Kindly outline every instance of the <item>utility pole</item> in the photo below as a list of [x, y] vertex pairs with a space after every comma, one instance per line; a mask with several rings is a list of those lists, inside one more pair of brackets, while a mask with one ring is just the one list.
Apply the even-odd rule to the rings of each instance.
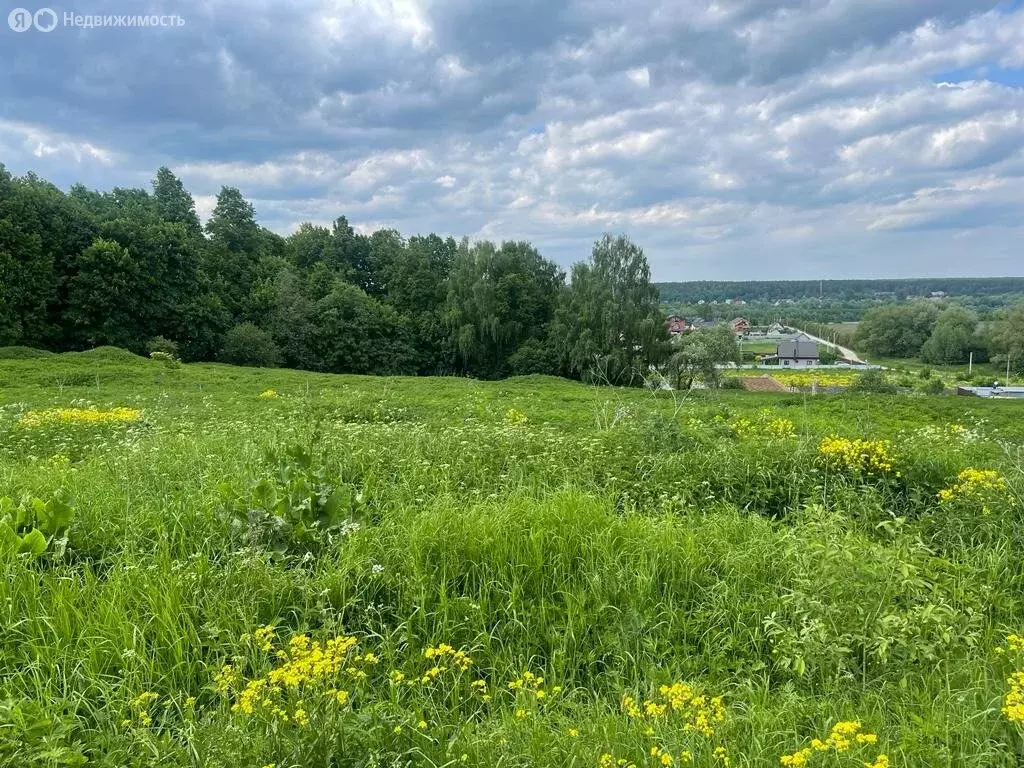
[[969, 363], [969, 376], [973, 375], [972, 374], [973, 368], [973, 351], [970, 352]]

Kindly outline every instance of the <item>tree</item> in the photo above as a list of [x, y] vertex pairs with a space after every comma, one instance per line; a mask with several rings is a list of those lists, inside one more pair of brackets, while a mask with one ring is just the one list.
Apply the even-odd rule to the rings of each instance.
[[739, 361], [740, 351], [735, 332], [728, 326], [719, 325], [708, 328], [702, 328], [680, 336], [677, 350], [671, 355], [666, 366], [668, 374], [676, 389], [690, 389], [699, 376], [708, 387], [717, 387], [720, 383], [718, 366], [725, 363]]
[[223, 335], [231, 323], [231, 315], [218, 294], [205, 287], [184, 306], [182, 314], [178, 319], [178, 326], [173, 336], [181, 345], [183, 359], [190, 361], [215, 359], [222, 345]]
[[201, 235], [201, 228], [192, 196], [186, 191], [181, 181], [167, 167], [160, 167], [153, 182], [153, 195], [155, 212], [165, 222], [183, 225], [190, 235]]
[[648, 369], [665, 361], [669, 353], [668, 336], [660, 309], [657, 288], [651, 284], [649, 267], [643, 251], [624, 236], [606, 235], [594, 245], [590, 261], [573, 265], [570, 288], [564, 293], [552, 337], [557, 345], [562, 366], [572, 375], [589, 380], [600, 380], [621, 384], [634, 384], [642, 381]]
[[825, 345], [819, 345], [819, 363], [822, 365], [833, 365], [838, 359], [838, 355], [836, 351], [833, 347]]
[[918, 357], [938, 318], [939, 311], [933, 303], [924, 301], [917, 301], [906, 304], [888, 305], [869, 310], [858, 325], [857, 336], [858, 346], [867, 352], [878, 356], [903, 358]]
[[127, 250], [114, 241], [97, 238], [89, 248], [85, 249], [75, 261], [76, 272], [69, 280], [67, 318], [70, 322], [74, 343], [79, 346], [113, 345], [128, 348], [141, 346], [141, 339], [136, 332], [135, 313], [138, 303], [138, 290], [141, 280], [139, 266], [131, 257]]
[[1001, 312], [991, 329], [991, 340], [993, 348], [1000, 353], [1001, 364], [1005, 364], [1008, 359], [1014, 370], [1024, 371], [1024, 301], [1020, 301], [1012, 307]]
[[100, 224], [101, 237], [117, 243], [127, 251], [137, 270], [137, 280], [131, 292], [134, 298], [132, 327], [134, 335], [142, 340], [156, 336], [174, 337], [178, 330], [185, 307], [200, 291], [201, 278], [199, 272], [200, 256], [203, 245], [199, 233], [191, 230], [186, 224], [167, 222], [151, 214], [145, 216], [121, 217]]
[[518, 375], [539, 374], [554, 375], [558, 373], [559, 367], [556, 350], [549, 344], [539, 339], [528, 339], [509, 357], [509, 366], [513, 374]]
[[319, 264], [324, 264], [336, 268], [342, 260], [338, 250], [338, 244], [330, 229], [304, 222], [299, 227], [297, 231], [287, 238], [287, 247], [290, 261], [299, 270], [307, 271]]
[[929, 337], [922, 347], [921, 352], [922, 361], [933, 364], [962, 364], [968, 362], [973, 352], [977, 362], [987, 362], [987, 349], [977, 333], [978, 319], [974, 313], [960, 306], [952, 306], [941, 312]]
[[447, 292], [446, 284], [454, 263], [458, 245], [452, 237], [444, 240], [434, 234], [424, 237], [412, 237], [404, 248], [394, 250], [385, 270], [386, 284], [386, 301], [400, 312], [410, 315], [429, 312], [441, 307], [445, 301]]
[[260, 367], [278, 367], [281, 362], [281, 354], [269, 333], [250, 323], [242, 323], [233, 327], [225, 334], [223, 346], [219, 356], [221, 361], [234, 365]]
[[391, 308], [378, 302], [356, 286], [338, 281], [331, 292], [316, 304], [313, 322], [316, 348], [322, 355], [322, 369], [337, 373], [384, 374], [413, 374], [416, 369], [415, 350], [407, 321]]
[[486, 378], [497, 378], [510, 373], [509, 358], [528, 339], [546, 340], [564, 278], [557, 265], [546, 259], [528, 242], [503, 242], [499, 248], [487, 240], [470, 246], [466, 241], [459, 247], [449, 283], [446, 318], [454, 338], [456, 362], [462, 372]]
[[253, 285], [261, 240], [260, 229], [255, 220], [254, 209], [237, 188], [223, 187], [217, 197], [217, 203], [206, 228], [210, 236], [207, 264], [214, 282], [215, 289], [233, 315], [239, 316]]
[[72, 348], [77, 344], [68, 314], [67, 292], [69, 279], [77, 270], [76, 262], [82, 252], [92, 244], [98, 233], [92, 215], [78, 200], [72, 199], [55, 186], [30, 173], [23, 177], [0, 185], [0, 220], [6, 219], [13, 227], [7, 232], [8, 261], [18, 263], [12, 275], [0, 278], [8, 292], [15, 296], [21, 321], [21, 344], [62, 349]]
[[317, 346], [321, 335], [317, 333], [315, 299], [311, 297], [300, 273], [293, 270], [283, 270], [277, 277], [275, 283], [275, 301], [269, 316], [267, 326], [276, 342], [283, 351], [284, 363], [289, 366], [311, 370], [323, 370], [325, 366], [324, 351]]
[[15, 198], [19, 193], [19, 188], [4, 167], [0, 164], [0, 345], [10, 345], [18, 343], [39, 344], [49, 336], [49, 305], [56, 300], [56, 286], [52, 259], [44, 253], [41, 236], [29, 228], [19, 214], [21, 206]]

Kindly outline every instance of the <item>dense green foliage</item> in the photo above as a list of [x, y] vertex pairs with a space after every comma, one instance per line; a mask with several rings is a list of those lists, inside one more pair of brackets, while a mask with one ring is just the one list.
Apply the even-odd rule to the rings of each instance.
[[744, 316], [756, 325], [768, 325], [775, 322], [807, 328], [813, 323], [840, 323], [860, 320], [871, 310], [893, 304], [928, 299], [935, 301], [952, 301], [977, 313], [984, 321], [1024, 298], [1024, 278], [923, 278], [906, 280], [849, 280], [719, 282], [657, 283], [665, 312], [719, 321]]
[[[451, 378], [371, 378], [199, 364], [177, 366], [105, 349], [0, 363], [0, 518], [24, 536], [38, 529], [52, 551], [0, 537], [0, 765], [199, 768], [441, 765], [600, 768], [603, 754], [641, 766], [677, 766], [769, 768], [849, 720], [878, 736], [843, 753], [814, 754], [811, 765], [860, 766], [885, 753], [892, 767], [1012, 768], [1023, 758], [1021, 730], [1002, 713], [1016, 659], [997, 650], [1024, 625], [1024, 523], [1021, 403], [938, 397], [758, 395], [720, 390], [688, 394], [589, 386], [543, 376], [488, 382]], [[327, 667], [324, 680], [287, 660], [337, 637], [347, 664]], [[658, 715], [659, 687], [676, 681], [708, 699]], [[254, 699], [244, 691], [284, 669], [295, 685]], [[712, 711], [721, 695], [722, 719], [694, 728], [695, 712]]]
[[112, 345], [138, 352], [152, 351], [155, 338], [168, 341], [185, 360], [212, 360], [262, 366], [284, 365], [317, 371], [387, 374], [459, 373], [493, 379], [516, 373], [545, 373], [622, 383], [638, 383], [649, 367], [667, 358], [666, 334], [643, 250], [621, 237], [599, 240], [590, 261], [576, 265], [570, 285], [560, 269], [526, 242], [460, 244], [433, 234], [406, 239], [392, 229], [358, 235], [342, 216], [329, 228], [305, 223], [286, 239], [259, 226], [253, 205], [235, 188], [223, 187], [203, 232], [190, 194], [166, 167], [158, 171], [151, 191], [124, 188], [101, 194], [76, 185], [68, 194], [32, 175], [15, 179], [0, 165], [0, 344], [64, 351]]
[[902, 304], [892, 304], [868, 312], [858, 325], [857, 332], [858, 346], [871, 354], [887, 357], [914, 357], [919, 355], [937, 321], [939, 310], [934, 304], [927, 302], [914, 302]]
[[976, 314], [958, 304], [938, 305], [931, 302], [914, 301], [901, 304], [886, 305], [869, 311], [857, 326], [856, 337], [851, 344], [867, 353], [888, 358], [917, 358], [926, 363], [938, 365], [961, 365], [971, 360], [982, 364], [990, 359], [1004, 366], [1008, 361], [1014, 370], [1024, 370], [1024, 301], [1000, 311], [983, 324]]

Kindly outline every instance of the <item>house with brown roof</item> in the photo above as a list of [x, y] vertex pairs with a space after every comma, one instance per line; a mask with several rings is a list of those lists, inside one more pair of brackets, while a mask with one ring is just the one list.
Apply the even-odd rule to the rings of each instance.
[[669, 334], [674, 335], [681, 334], [693, 329], [692, 327], [685, 318], [678, 315], [670, 315], [666, 320], [666, 324]]
[[750, 322], [745, 318], [740, 317], [733, 320], [730, 325], [735, 333], [745, 335], [749, 333], [750, 329]]

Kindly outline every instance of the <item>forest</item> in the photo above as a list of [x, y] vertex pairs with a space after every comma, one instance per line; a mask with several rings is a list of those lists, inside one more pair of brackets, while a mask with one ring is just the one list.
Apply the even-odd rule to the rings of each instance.
[[77, 185], [66, 192], [33, 174], [15, 178], [0, 165], [0, 344], [66, 352], [113, 345], [141, 354], [157, 352], [190, 361], [211, 361], [338, 373], [387, 374], [459, 374], [487, 378], [536, 373], [628, 384], [670, 353], [659, 301], [643, 250], [623, 236], [606, 235], [596, 243], [589, 258], [574, 265], [568, 275], [528, 242], [460, 242], [433, 234], [407, 237], [389, 228], [361, 235], [340, 215], [329, 228], [306, 222], [286, 238], [259, 225], [253, 205], [234, 187], [223, 187], [206, 226], [201, 225], [192, 196], [168, 168], [159, 168], [150, 190], [117, 188], [103, 193]]
[[831, 302], [866, 300], [889, 301], [914, 297], [928, 297], [937, 292], [952, 297], [1024, 297], [1024, 277], [1001, 277], [997, 278], [931, 278], [848, 280], [717, 281], [666, 282], [658, 284], [662, 300], [669, 303], [721, 302], [739, 298], [747, 302], [768, 302], [807, 299], [822, 299]]

